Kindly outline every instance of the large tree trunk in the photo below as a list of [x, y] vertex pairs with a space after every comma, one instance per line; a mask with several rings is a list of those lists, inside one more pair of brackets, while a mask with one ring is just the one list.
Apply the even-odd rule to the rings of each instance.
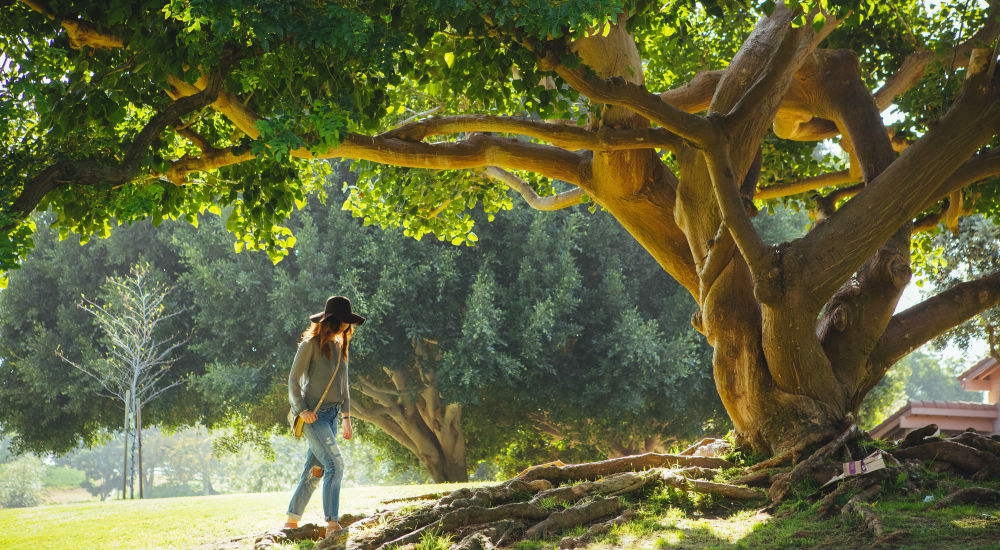
[[[941, 183], [995, 133], [999, 118], [996, 98], [981, 106], [992, 90], [984, 62], [978, 73], [970, 70], [968, 90], [934, 129], [913, 147], [932, 144], [897, 159], [874, 97], [865, 87], [855, 53], [814, 49], [830, 25], [816, 32], [809, 25], [795, 29], [789, 23], [794, 11], [779, 6], [772, 16], [762, 19], [727, 69], [717, 76], [658, 96], [677, 110], [660, 110], [639, 87], [643, 82], [635, 45], [621, 24], [605, 35], [579, 40], [574, 49], [603, 82], [561, 66], [555, 69], [590, 98], [636, 107], [607, 109], [592, 127], [645, 128], [648, 112], [674, 124], [673, 130], [686, 138], [672, 145], [677, 167], [676, 177], [649, 149], [594, 153], [585, 190], [620, 222], [697, 301], [699, 308], [692, 321], [714, 349], [713, 366], [717, 389], [741, 440], [763, 454], [777, 454], [816, 433], [833, 433], [851, 421], [865, 397], [891, 364], [933, 335], [999, 300], [998, 274], [950, 291], [953, 296], [893, 317], [896, 304], [909, 279], [911, 219], [947, 187]], [[873, 211], [852, 200], [839, 210], [819, 221], [806, 237], [776, 247], [762, 241], [748, 221], [757, 213], [752, 203], [760, 167], [760, 144], [776, 119], [775, 127], [783, 137], [802, 140], [815, 116], [842, 135], [852, 156], [852, 170], [866, 183], [858, 196], [868, 194], [883, 210]], [[691, 101], [693, 87], [709, 81], [711, 101]], [[915, 322], [936, 313], [949, 319], [918, 327]], [[706, 118], [686, 119], [684, 112], [709, 111]], [[900, 181], [907, 182], [907, 196], [899, 197]], [[799, 114], [778, 117], [780, 108]]]
[[[825, 407], [807, 396], [780, 390], [769, 372], [764, 346], [761, 307], [754, 294], [752, 276], [722, 224], [722, 216], [713, 193], [708, 166], [701, 151], [685, 147], [677, 151], [679, 178], [664, 168], [661, 160], [649, 151], [626, 151], [595, 155], [593, 162], [593, 184], [589, 192], [695, 297], [700, 307], [692, 321], [714, 349], [713, 367], [717, 388], [739, 436], [759, 451], [773, 452], [793, 444], [805, 434], [831, 429], [844, 417], [845, 407]], [[602, 47], [583, 45], [577, 49], [588, 65], [596, 69], [599, 76], [639, 75], [635, 83], [641, 84], [641, 68], [621, 65], [637, 58]], [[745, 158], [741, 172], [747, 174], [760, 139], [748, 139], [737, 147]], [[634, 113], [629, 117], [609, 110], [616, 126], [639, 127], [649, 122]], [[621, 48], [635, 48], [634, 42], [622, 39], [614, 42]], [[755, 129], [762, 138], [766, 123]], [[626, 34], [620, 25], [611, 34]], [[692, 263], [680, 263], [677, 258], [692, 258]], [[618, 66], [605, 59], [617, 60]]]
[[394, 369], [384, 368], [392, 387], [385, 387], [364, 376], [358, 377], [356, 387], [365, 399], [352, 399], [352, 414], [356, 417], [375, 424], [413, 453], [427, 470], [436, 483], [468, 481], [465, 440], [461, 424], [461, 405], [456, 403], [445, 404], [438, 390], [433, 370], [425, 368], [423, 363], [438, 356], [437, 343], [423, 339], [413, 339], [414, 357], [411, 365]]

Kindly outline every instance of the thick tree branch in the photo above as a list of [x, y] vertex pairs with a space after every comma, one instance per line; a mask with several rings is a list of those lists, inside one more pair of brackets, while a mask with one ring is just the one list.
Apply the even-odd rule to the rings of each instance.
[[172, 162], [170, 168], [162, 175], [175, 185], [183, 185], [188, 174], [195, 172], [201, 172], [213, 170], [223, 167], [248, 161], [257, 158], [245, 147], [237, 146], [229, 148], [221, 149], [209, 148], [204, 150], [200, 156], [193, 156], [186, 154], [182, 157]]
[[538, 139], [567, 150], [611, 151], [616, 150], [659, 148], [673, 151], [682, 144], [682, 140], [677, 136], [661, 128], [619, 129], [603, 127], [595, 131], [576, 126], [549, 123], [516, 117], [481, 115], [461, 115], [455, 116], [436, 117], [411, 123], [382, 134], [385, 138], [397, 138], [410, 141], [421, 141], [430, 136], [478, 132], [490, 132], [522, 135]]
[[583, 189], [578, 188], [551, 196], [540, 197], [526, 182], [509, 172], [492, 165], [482, 172], [483, 176], [506, 185], [520, 194], [529, 205], [536, 210], [547, 211], [558, 210], [581, 203], [586, 196]]
[[[526, 170], [581, 186], [586, 184], [586, 174], [581, 172], [581, 162], [585, 157], [558, 147], [524, 142], [502, 137], [475, 134], [463, 140], [452, 142], [427, 143], [401, 139], [393, 130], [377, 136], [365, 136], [351, 133], [347, 135], [342, 143], [325, 151], [315, 151], [305, 148], [292, 151], [291, 155], [298, 158], [348, 158], [414, 168], [441, 169], [474, 169], [495, 166], [516, 170]], [[258, 139], [261, 134], [255, 126], [259, 118], [233, 95], [223, 92], [212, 106], [252, 139]], [[179, 79], [168, 77], [168, 82], [173, 88], [171, 95], [180, 96], [199, 92], [201, 80], [192, 85]], [[205, 159], [204, 167], [217, 168], [227, 162], [240, 162], [253, 157], [231, 151], [230, 156]], [[509, 121], [513, 127], [540, 132], [541, 128], [531, 121]], [[503, 117], [472, 118], [473, 124], [493, 124]], [[191, 171], [199, 168], [199, 163], [189, 162], [184, 169]], [[451, 131], [455, 131], [456, 120], [446, 116]], [[172, 177], [182, 176], [185, 172], [172, 169]], [[409, 128], [416, 132], [421, 122]], [[668, 142], [670, 138], [661, 136], [661, 140]], [[654, 146], [643, 144], [643, 148]]]
[[684, 85], [658, 94], [661, 100], [687, 113], [699, 113], [707, 110], [714, 95], [718, 84], [725, 71], [718, 70], [716, 71], [704, 71], [698, 74]]
[[[817, 325], [817, 332], [827, 356], [831, 359], [838, 379], [854, 393], [857, 383], [863, 379], [869, 363], [869, 356], [889, 323], [903, 291], [911, 279], [910, 252], [911, 224], [907, 224], [893, 235], [858, 271], [856, 278], [848, 282], [830, 299]], [[863, 398], [864, 393], [857, 393], [857, 399]]]
[[924, 209], [928, 208], [935, 203], [949, 196], [954, 192], [991, 177], [1000, 177], [1000, 149], [991, 149], [973, 157], [961, 165], [938, 189], [927, 203]]
[[807, 277], [811, 294], [821, 299], [830, 295], [901, 227], [933, 202], [943, 182], [950, 178], [979, 147], [994, 136], [1000, 124], [1000, 74], [991, 74], [986, 70], [989, 64], [980, 64], [977, 69], [971, 70], [960, 97], [937, 125], [904, 152], [852, 199], [803, 238], [791, 243], [791, 252], [804, 259], [799, 272]]
[[398, 406], [400, 396], [400, 392], [380, 387], [364, 376], [359, 376], [354, 379], [356, 379], [359, 391], [370, 398], [377, 403], [386, 408]]
[[[1000, 10], [1000, 2], [991, 0], [988, 15], [981, 28], [968, 40], [952, 49], [936, 52], [921, 50], [909, 55], [894, 75], [887, 80], [884, 86], [872, 95], [879, 111], [887, 109], [898, 96], [910, 89], [923, 78], [929, 65], [936, 60], [954, 59], [954, 68], [966, 67], [972, 49], [985, 46], [1000, 36], [1000, 20], [996, 17]], [[841, 133], [842, 129], [826, 115], [821, 113], [817, 114], [810, 109], [795, 108], [795, 116], [790, 117], [790, 122], [776, 124], [776, 131], [783, 138], [801, 141], [819, 141], [832, 138]]]
[[913, 231], [916, 232], [928, 231], [936, 227], [944, 218], [949, 208], [948, 202], [946, 199], [941, 207], [941, 208], [934, 212], [925, 215], [915, 220]]
[[870, 385], [874, 385], [884, 374], [887, 369], [900, 359], [928, 341], [986, 309], [1000, 303], [1000, 271], [979, 279], [959, 284], [895, 315], [890, 322], [871, 355], [871, 371], [868, 376]]
[[351, 407], [351, 412], [352, 416], [371, 423], [383, 430], [388, 435], [397, 441], [410, 451], [416, 455], [419, 451], [418, 446], [391, 416], [384, 409], [380, 410], [376, 410], [368, 407], [360, 401], [356, 402], [352, 400]]
[[800, 181], [786, 184], [773, 185], [766, 187], [758, 188], [754, 196], [755, 200], [766, 200], [794, 195], [827, 187], [856, 182], [857, 180], [850, 175], [849, 170], [841, 170], [843, 171], [834, 172], [806, 178]]
[[765, 267], [765, 262], [770, 254], [770, 248], [761, 238], [752, 224], [739, 191], [739, 183], [742, 179], [737, 180], [729, 156], [729, 144], [720, 143], [706, 151], [706, 157], [716, 198], [721, 210], [723, 223], [728, 229], [753, 274], [757, 277]]
[[[60, 26], [65, 29], [70, 40], [71, 47], [78, 49], [89, 47], [96, 49], [112, 49], [124, 47], [124, 42], [121, 38], [110, 33], [99, 32], [93, 24], [81, 19], [59, 19]], [[25, 4], [34, 10], [44, 15], [49, 19], [54, 21], [58, 18], [49, 9], [45, 2], [38, 0], [23, 0]]]
[[729, 128], [739, 129], [745, 127], [752, 118], [760, 116], [761, 106], [767, 99], [782, 95], [792, 76], [800, 64], [807, 50], [805, 46], [811, 42], [812, 34], [810, 26], [806, 25], [797, 29], [788, 29], [777, 46], [773, 54], [759, 76], [725, 116], [725, 125]]
[[570, 69], [557, 60], [559, 56], [554, 50], [539, 62], [542, 69], [553, 70], [569, 84], [593, 101], [627, 108], [683, 138], [697, 144], [705, 144], [713, 131], [711, 125], [702, 117], [688, 113], [665, 102], [657, 95], [649, 92], [644, 86], [628, 82], [621, 77], [601, 78], [591, 75], [585, 66]]
[[864, 188], [863, 182], [846, 187], [842, 187], [834, 190], [825, 195], [814, 195], [813, 198], [817, 204], [818, 218], [823, 219], [828, 218], [832, 213], [836, 211], [836, 203], [843, 199], [854, 196]]
[[854, 52], [825, 50], [816, 53], [813, 58], [818, 76], [817, 100], [814, 106], [834, 121], [844, 134], [845, 147], [851, 154], [852, 174], [859, 173], [864, 181], [870, 181], [885, 169], [896, 157], [891, 141], [873, 97], [863, 81], [859, 58]]
[[197, 94], [175, 100], [161, 112], [151, 118], [138, 134], [119, 163], [115, 165], [107, 165], [92, 159], [77, 161], [62, 161], [47, 167], [26, 183], [22, 192], [11, 206], [11, 210], [23, 216], [30, 214], [46, 194], [65, 185], [91, 185], [102, 184], [115, 185], [124, 183], [135, 177], [140, 167], [142, 158], [149, 150], [151, 143], [168, 127], [178, 122], [184, 115], [200, 109], [212, 103], [220, 91], [223, 77], [236, 58], [231, 52], [223, 54], [218, 66], [213, 69], [206, 78], [206, 87]]
[[177, 134], [186, 139], [202, 151], [213, 149], [217, 150], [209, 141], [186, 125], [176, 126], [174, 129]]
[[[590, 180], [584, 166], [585, 156], [551, 146], [525, 142], [507, 138], [478, 134], [461, 141], [433, 143], [415, 142], [380, 136], [365, 136], [357, 134], [348, 134], [340, 145], [315, 153], [305, 149], [291, 151], [292, 157], [312, 159], [346, 158], [371, 161], [403, 167], [443, 170], [477, 169], [489, 166], [498, 166], [514, 170], [526, 170], [583, 187]], [[211, 169], [253, 159], [253, 155], [240, 148], [223, 149], [218, 155], [204, 155], [199, 158], [182, 159], [173, 165], [168, 174], [172, 181], [178, 181], [192, 171]]]

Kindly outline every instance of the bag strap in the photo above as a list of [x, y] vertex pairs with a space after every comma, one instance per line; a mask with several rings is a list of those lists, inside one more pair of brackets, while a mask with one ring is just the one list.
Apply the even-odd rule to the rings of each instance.
[[338, 359], [337, 364], [329, 382], [328, 383], [318, 403], [313, 411], [314, 413], [318, 413], [319, 410], [328, 393], [333, 381], [338, 373], [342, 358], [342, 353], [337, 353]]

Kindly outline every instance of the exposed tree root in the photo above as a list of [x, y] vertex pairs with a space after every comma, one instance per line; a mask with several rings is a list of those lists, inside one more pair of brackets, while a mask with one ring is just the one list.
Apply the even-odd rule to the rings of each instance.
[[763, 491], [740, 486], [695, 479], [688, 479], [668, 470], [661, 470], [660, 477], [665, 485], [707, 494], [711, 494], [741, 500], [764, 499], [768, 497]]
[[950, 494], [943, 498], [932, 506], [931, 508], [935, 510], [958, 504], [966, 504], [971, 503], [984, 504], [1000, 502], [1000, 492], [992, 489], [977, 487], [970, 487], [961, 489]]
[[876, 539], [882, 537], [884, 532], [884, 528], [877, 515], [869, 504], [871, 499], [882, 489], [882, 483], [876, 483], [857, 494], [847, 502], [840, 513], [845, 516], [858, 514], [863, 518], [864, 524], [872, 533]]
[[930, 424], [924, 427], [916, 429], [907, 434], [899, 444], [899, 448], [907, 448], [919, 445], [925, 442], [926, 439], [938, 432], [938, 426], [935, 424]]
[[453, 546], [451, 550], [493, 550], [496, 548], [490, 539], [483, 534], [477, 532], [471, 534], [464, 538], [457, 544]]
[[915, 458], [927, 461], [939, 461], [948, 463], [964, 473], [971, 475], [983, 472], [985, 476], [994, 473], [1000, 473], [1000, 457], [990, 452], [984, 451], [958, 442], [954, 440], [936, 440], [893, 452], [895, 457], [900, 459]]
[[[840, 460], [858, 460], [872, 451], [853, 424], [810, 455], [795, 463], [810, 447], [820, 443], [818, 436], [771, 460], [747, 469], [730, 484], [710, 480], [732, 465], [723, 459], [651, 453], [577, 465], [549, 464], [532, 468], [501, 484], [475, 489], [463, 489], [441, 495], [437, 501], [406, 513], [382, 512], [352, 525], [349, 538], [331, 536], [318, 543], [317, 550], [384, 550], [414, 545], [429, 535], [450, 537], [454, 542], [449, 550], [494, 550], [511, 546], [521, 540], [549, 537], [573, 527], [591, 525], [583, 535], [562, 538], [559, 544], [562, 549], [574, 549], [634, 517], [636, 512], [625, 504], [643, 498], [656, 488], [668, 487], [751, 505], [770, 498], [769, 507], [773, 509], [790, 494], [791, 488], [811, 477], [823, 482], [842, 470]], [[859, 475], [851, 475], [824, 489], [819, 506], [819, 516], [859, 517], [875, 541], [887, 542], [903, 533], [887, 533], [871, 502], [890, 480], [903, 489], [927, 488], [924, 460], [942, 464], [971, 477], [1000, 473], [1000, 441], [970, 431], [948, 439], [930, 437], [937, 429], [930, 426], [905, 439], [896, 450], [882, 453], [886, 467]], [[933, 506], [939, 508], [959, 503], [1000, 501], [1000, 492], [992, 489], [970, 488], [956, 491]], [[280, 543], [322, 536], [319, 526], [304, 526], [295, 532], [270, 533], [258, 539], [258, 550]], [[394, 502], [431, 498], [439, 495], [424, 495]], [[764, 485], [772, 481], [767, 491], [749, 485]], [[775, 469], [788, 461], [793, 463], [783, 469]]]
[[848, 442], [857, 436], [857, 426], [852, 423], [845, 431], [801, 462], [796, 465], [789, 473], [776, 476], [768, 492], [773, 507], [780, 503], [785, 497], [793, 485], [812, 475], [818, 470], [823, 468], [829, 458]]
[[759, 470], [736, 478], [732, 480], [732, 483], [738, 485], [745, 485], [755, 487], [770, 487], [772, 472], [764, 470]]
[[828, 438], [830, 434], [816, 433], [805, 439], [789, 450], [779, 455], [763, 461], [751, 466], [747, 469], [748, 473], [776, 467], [789, 462], [795, 463], [799, 457], [809, 448], [823, 441]]
[[380, 504], [385, 505], [406, 502], [422, 501], [426, 500], [439, 499], [452, 493], [448, 490], [447, 492], [433, 493], [415, 496], [391, 499], [380, 501]]
[[525, 538], [538, 538], [554, 534], [564, 529], [590, 523], [596, 520], [619, 512], [623, 506], [620, 499], [612, 497], [601, 498], [572, 507], [559, 512], [552, 513], [545, 519], [527, 530]]
[[846, 496], [853, 493], [857, 496], [866, 494], [874, 487], [881, 488], [881, 483], [890, 477], [890, 470], [887, 469], [874, 472], [871, 475], [849, 478], [842, 482], [831, 492], [822, 499], [817, 513], [821, 517], [826, 517], [833, 514], [839, 507], [836, 502]]
[[624, 524], [635, 516], [635, 512], [631, 509], [625, 509], [622, 514], [610, 520], [592, 525], [584, 534], [574, 537], [565, 537], [559, 542], [559, 547], [564, 550], [570, 550], [581, 546], [592, 540], [599, 535], [610, 531], [613, 527]]
[[[722, 459], [658, 454], [650, 454], [579, 465], [549, 465], [530, 469], [516, 478], [495, 486], [454, 491], [434, 503], [404, 515], [380, 514], [359, 523], [344, 546], [351, 550], [377, 550], [417, 543], [427, 535], [449, 536], [458, 541], [451, 548], [465, 550], [498, 548], [511, 545], [519, 540], [550, 536], [568, 528], [600, 522], [574, 542], [567, 540], [565, 545], [577, 544], [630, 518], [620, 497], [628, 495], [638, 499], [651, 488], [667, 486], [739, 500], [763, 499], [766, 495], [760, 490], [698, 479], [718, 474], [720, 468], [732, 465]], [[663, 465], [676, 466], [676, 470], [667, 470]]]
[[561, 466], [545, 466], [529, 469], [518, 478], [524, 481], [529, 481], [537, 479], [546, 479], [554, 483], [589, 479], [627, 471], [638, 471], [649, 468], [676, 467], [731, 468], [733, 464], [721, 458], [709, 457], [699, 457], [653, 453], [612, 459], [593, 463]]
[[276, 545], [288, 542], [296, 542], [302, 540], [322, 540], [325, 536], [325, 527], [310, 523], [301, 526], [295, 529], [283, 529], [279, 531], [268, 532], [255, 538], [254, 546], [255, 550], [261, 550], [269, 548]]
[[[268, 532], [256, 537], [254, 546], [255, 550], [264, 550], [280, 544], [305, 540], [323, 541], [326, 537], [326, 527], [308, 522], [294, 529], [287, 528]], [[351, 514], [345, 514], [340, 517], [340, 523], [344, 528], [358, 523], [364, 518]], [[345, 541], [348, 532], [345, 528], [337, 536], [331, 537], [331, 544], [339, 538]], [[322, 550], [321, 545], [317, 545], [317, 550]], [[334, 547], [326, 545], [327, 549]]]

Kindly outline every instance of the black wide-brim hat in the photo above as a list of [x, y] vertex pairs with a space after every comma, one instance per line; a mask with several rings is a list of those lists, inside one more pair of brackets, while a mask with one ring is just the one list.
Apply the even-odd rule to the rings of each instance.
[[327, 299], [324, 311], [310, 316], [311, 321], [317, 323], [332, 319], [351, 324], [360, 325], [364, 323], [366, 318], [353, 312], [349, 299], [342, 296], [332, 296]]

